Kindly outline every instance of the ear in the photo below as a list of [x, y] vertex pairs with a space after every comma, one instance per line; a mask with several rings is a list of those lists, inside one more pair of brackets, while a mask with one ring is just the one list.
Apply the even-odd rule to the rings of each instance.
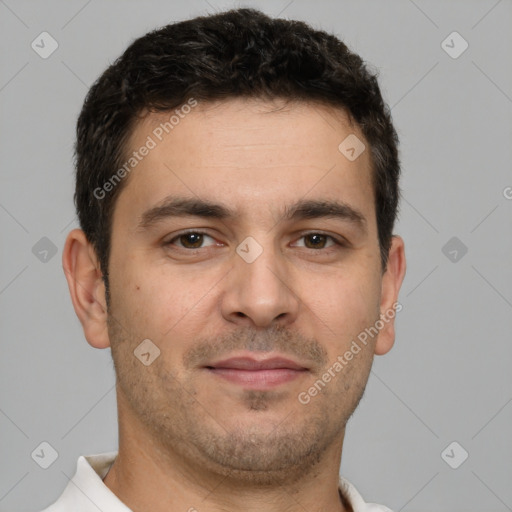
[[105, 288], [97, 257], [93, 247], [87, 240], [84, 232], [79, 229], [74, 229], [68, 234], [63, 251], [62, 258], [63, 269], [66, 277], [74, 309], [82, 325], [86, 339], [90, 345], [96, 348], [107, 348], [110, 344], [107, 327], [107, 312], [105, 294]]
[[406, 265], [404, 245], [403, 239], [397, 235], [393, 235], [388, 257], [388, 261], [386, 269], [382, 277], [381, 296], [380, 310], [381, 314], [381, 319], [384, 325], [379, 332], [374, 351], [376, 355], [382, 355], [387, 353], [393, 346], [395, 339], [395, 330], [394, 325], [395, 315], [402, 309], [402, 305], [398, 303], [398, 297], [399, 291], [406, 273]]

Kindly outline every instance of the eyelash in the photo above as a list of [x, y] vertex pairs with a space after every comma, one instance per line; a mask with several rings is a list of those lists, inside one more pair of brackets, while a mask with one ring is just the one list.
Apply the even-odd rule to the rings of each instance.
[[[300, 239], [312, 235], [320, 235], [332, 240], [335, 245], [325, 248], [316, 249], [304, 247], [304, 249], [315, 252], [325, 252], [343, 247], [347, 247], [348, 244], [342, 241], [337, 239], [331, 235], [328, 235], [324, 233], [315, 231], [309, 231], [301, 234]], [[185, 235], [190, 234], [205, 235], [213, 239], [213, 237], [207, 233], [202, 231], [194, 230], [187, 230], [179, 233], [169, 240], [163, 243], [166, 246], [173, 245], [173, 242], [177, 240], [181, 237]], [[178, 245], [178, 249], [190, 252], [199, 251], [197, 250], [206, 249], [203, 247], [193, 248], [179, 247]]]

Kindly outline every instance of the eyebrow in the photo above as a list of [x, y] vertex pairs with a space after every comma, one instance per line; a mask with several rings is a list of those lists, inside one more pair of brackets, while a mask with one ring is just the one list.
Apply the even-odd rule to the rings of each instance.
[[[240, 214], [235, 210], [225, 205], [201, 199], [176, 196], [168, 196], [159, 204], [147, 210], [140, 215], [137, 230], [147, 230], [162, 221], [169, 218], [194, 216], [207, 219], [226, 220], [239, 218]], [[321, 218], [334, 218], [349, 222], [364, 233], [367, 233], [367, 220], [361, 212], [344, 202], [331, 200], [301, 200], [283, 208], [282, 221], [294, 221]]]

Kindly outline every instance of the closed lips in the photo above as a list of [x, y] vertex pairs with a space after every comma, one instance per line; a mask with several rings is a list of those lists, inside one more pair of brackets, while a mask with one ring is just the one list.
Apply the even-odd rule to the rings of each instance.
[[305, 367], [288, 359], [280, 358], [275, 358], [258, 361], [254, 359], [243, 357], [236, 358], [232, 358], [209, 364], [204, 367], [211, 369], [234, 369], [250, 371], [279, 369], [304, 370], [308, 370]]

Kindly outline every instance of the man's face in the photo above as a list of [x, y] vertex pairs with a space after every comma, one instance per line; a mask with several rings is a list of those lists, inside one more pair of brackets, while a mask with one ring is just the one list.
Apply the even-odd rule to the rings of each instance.
[[[130, 422], [131, 431], [150, 438], [160, 452], [198, 466], [252, 480], [277, 482], [280, 476], [307, 470], [327, 453], [340, 454], [345, 424], [360, 400], [371, 368], [376, 339], [372, 339], [339, 371], [307, 402], [300, 399], [350, 347], [359, 334], [380, 319], [382, 276], [368, 148], [352, 162], [337, 147], [351, 133], [364, 140], [359, 128], [350, 125], [342, 112], [304, 103], [271, 113], [272, 105], [261, 101], [232, 100], [214, 105], [198, 105], [159, 141], [153, 131], [170, 117], [151, 114], [137, 125], [130, 142], [130, 151], [145, 145], [149, 134], [157, 144], [136, 166], [119, 196], [114, 210], [111, 254], [109, 263], [111, 298], [108, 332], [119, 384], [120, 421]], [[235, 212], [233, 217], [198, 215], [159, 217], [141, 227], [143, 214], [171, 197], [215, 203]], [[215, 363], [236, 356], [248, 356], [258, 360], [279, 356], [294, 360], [303, 370], [268, 370], [264, 372], [222, 369]], [[348, 215], [285, 215], [300, 201], [343, 203], [361, 214], [362, 222]], [[160, 350], [160, 355], [147, 367], [133, 352], [147, 338]]]

